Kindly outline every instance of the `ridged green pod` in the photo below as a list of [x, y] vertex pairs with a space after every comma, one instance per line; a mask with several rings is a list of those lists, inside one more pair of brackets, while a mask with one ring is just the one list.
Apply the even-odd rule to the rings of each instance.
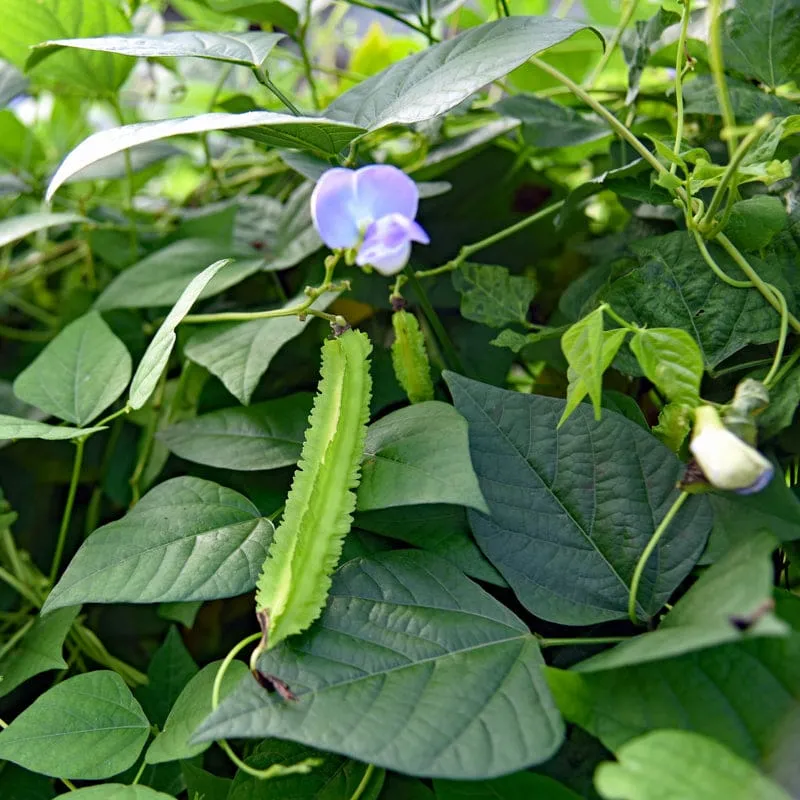
[[282, 522], [276, 531], [257, 586], [256, 606], [266, 618], [266, 647], [271, 648], [287, 637], [305, 630], [322, 612], [331, 583], [330, 576], [339, 561], [344, 538], [351, 528], [369, 412], [371, 381], [369, 369], [370, 342], [365, 333], [349, 330], [337, 338], [326, 341], [323, 346], [321, 376], [300, 459], [287, 500]]
[[395, 337], [391, 351], [394, 370], [398, 381], [408, 396], [411, 404], [432, 400], [434, 396], [434, 391], [430, 373], [430, 368], [423, 335], [416, 317], [412, 314], [402, 309], [393, 314], [392, 320]]

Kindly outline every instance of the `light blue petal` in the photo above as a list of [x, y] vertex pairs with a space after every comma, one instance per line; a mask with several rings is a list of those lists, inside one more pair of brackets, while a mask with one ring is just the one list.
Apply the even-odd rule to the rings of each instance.
[[334, 168], [325, 172], [318, 181], [311, 195], [311, 212], [314, 225], [324, 243], [331, 249], [350, 248], [356, 246], [360, 239], [358, 219], [354, 212], [356, 195], [355, 171], [342, 168]]
[[428, 238], [423, 229], [415, 222], [398, 213], [392, 213], [373, 222], [366, 230], [363, 244], [359, 249], [356, 261], [358, 265], [371, 265], [379, 272], [385, 275], [391, 275], [400, 271], [406, 264], [410, 256], [412, 240], [421, 242], [420, 235], [427, 241]]
[[371, 165], [357, 170], [355, 174], [356, 198], [354, 209], [360, 216], [360, 221], [366, 224], [392, 214], [399, 214], [412, 221], [417, 215], [419, 196], [415, 182], [401, 170], [391, 165]]
[[761, 491], [768, 486], [773, 477], [774, 469], [772, 465], [771, 465], [763, 471], [751, 486], [742, 489], [736, 490], [736, 493], [743, 495], [753, 494]]

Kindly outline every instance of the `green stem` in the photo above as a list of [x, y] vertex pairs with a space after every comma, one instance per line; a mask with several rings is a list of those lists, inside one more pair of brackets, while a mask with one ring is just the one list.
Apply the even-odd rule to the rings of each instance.
[[[680, 33], [677, 50], [675, 72], [675, 87], [677, 120], [675, 140], [673, 150], [674, 156], [679, 157], [685, 122], [684, 117], [684, 106], [682, 90], [683, 74], [683, 61], [686, 44], [691, 7], [691, 0], [683, 0], [683, 9]], [[677, 163], [673, 162], [670, 167], [670, 173], [674, 175], [677, 170]]]
[[301, 116], [300, 112], [292, 103], [278, 88], [271, 80], [263, 67], [255, 67], [253, 72], [257, 80], [263, 85], [279, 99], [294, 116]]
[[373, 764], [368, 764], [361, 781], [349, 800], [360, 800], [366, 791], [372, 778], [375, 768]]
[[6, 583], [14, 589], [19, 594], [35, 606], [39, 607], [41, 603], [31, 589], [2, 567], [0, 567], [0, 580]]
[[131, 783], [131, 785], [136, 785], [141, 778], [147, 765], [147, 761], [143, 759], [138, 771]]
[[433, 269], [417, 271], [414, 273], [417, 279], [431, 277], [452, 271], [458, 268], [469, 258], [476, 253], [509, 237], [552, 214], [562, 208], [565, 201], [561, 200], [555, 203], [473, 244], [464, 245], [454, 259], [442, 266]]
[[711, 255], [703, 238], [697, 229], [693, 229], [692, 232], [699, 250], [706, 263], [718, 278], [728, 285], [737, 288], [751, 288], [753, 285], [751, 281], [744, 281], [731, 278], [722, 270]]
[[776, 380], [782, 361], [787, 338], [789, 317], [788, 307], [784, 295], [775, 289], [777, 298], [781, 304], [781, 322], [778, 342], [772, 366], [763, 380], [764, 385], [769, 389]]
[[722, 0], [710, 0], [708, 8], [709, 21], [708, 57], [716, 89], [717, 96], [727, 140], [729, 159], [733, 158], [737, 145], [737, 139], [735, 131], [735, 120], [724, 72], [720, 27], [722, 8]]
[[729, 162], [716, 189], [702, 220], [699, 224], [701, 231], [708, 231], [714, 223], [714, 219], [725, 194], [735, 177], [738, 168], [746, 154], [759, 138], [768, 125], [771, 118], [766, 116], [756, 121], [748, 133], [737, 148]]
[[34, 624], [34, 619], [30, 618], [6, 641], [0, 649], [0, 659], [2, 659], [7, 653], [11, 651], [18, 641], [21, 640]]
[[[131, 257], [135, 261], [138, 254], [138, 235], [134, 202], [135, 197], [134, 176], [130, 149], [126, 148], [123, 152], [123, 156], [126, 176], [126, 200], [130, 226], [129, 230]], [[118, 98], [116, 94], [110, 94], [110, 101], [118, 121], [121, 126], [125, 126], [124, 114]]]
[[78, 623], [72, 627], [71, 634], [78, 647], [84, 651], [89, 658], [119, 673], [122, 678], [131, 686], [146, 685], [149, 681], [148, 677], [130, 665], [111, 655], [101, 641], [93, 631], [82, 624]]
[[141, 496], [141, 488], [140, 483], [149, 459], [158, 425], [161, 405], [163, 399], [167, 373], [165, 368], [160, 377], [150, 407], [150, 414], [141, 437], [137, 461], [129, 481], [131, 489], [131, 502], [129, 508], [133, 508], [138, 502]]
[[567, 646], [597, 645], [610, 644], [616, 644], [625, 641], [631, 637], [617, 636], [615, 637], [581, 638], [541, 638], [537, 637], [537, 642], [541, 648]]
[[635, 333], [641, 331], [640, 327], [627, 321], [611, 308], [606, 302], [601, 305], [604, 314], [608, 316], [616, 322], [623, 328]]
[[456, 350], [436, 311], [432, 305], [423, 286], [411, 268], [406, 266], [406, 272], [409, 284], [415, 293], [419, 303], [441, 347], [448, 366], [455, 371], [465, 375], [463, 366]]
[[628, 609], [629, 617], [632, 623], [638, 625], [639, 621], [636, 611], [637, 605], [637, 597], [640, 583], [648, 562], [664, 534], [689, 495], [685, 492], [681, 492], [676, 499], [650, 538], [636, 565], [631, 582]]
[[583, 88], [587, 90], [592, 87], [608, 63], [619, 43], [636, 10], [639, 0], [623, 0], [623, 4], [621, 17], [616, 29], [601, 58], [586, 80], [582, 84]]
[[306, 0], [305, 9], [306, 19], [299, 29], [297, 39], [297, 43], [300, 50], [304, 74], [309, 87], [310, 92], [314, 109], [319, 111], [321, 104], [313, 73], [313, 68], [307, 46], [307, 37], [309, 24], [311, 17], [311, 6], [312, 0]]
[[[507, 0], [498, 0], [499, 7], [503, 16], [508, 17], [510, 16], [510, 12]], [[430, 16], [427, 18], [430, 19]]]
[[423, 35], [432, 43], [436, 43], [439, 40], [430, 32], [403, 17], [399, 14], [392, 10], [378, 5], [373, 5], [363, 0], [347, 0], [348, 4], [358, 6], [375, 11], [393, 19], [399, 23]]
[[71, 478], [61, 524], [49, 576], [50, 585], [54, 584], [60, 567], [74, 503], [79, 481], [86, 438], [76, 439], [76, 449]]
[[[220, 191], [224, 192], [225, 186], [221, 175], [215, 167], [209, 143], [209, 134], [206, 133], [201, 136], [201, 140], [206, 160], [206, 164], [211, 178], [217, 185]], [[213, 112], [220, 94], [233, 69], [233, 65], [226, 65], [221, 71], [218, 79], [214, 87], [207, 107], [209, 112]]]
[[546, 62], [536, 57], [531, 57], [530, 62], [541, 69], [569, 89], [580, 99], [606, 121], [619, 136], [629, 143], [634, 150], [658, 172], [664, 174], [669, 174], [667, 170], [636, 136], [609, 111], [597, 101], [584, 89], [558, 70]]

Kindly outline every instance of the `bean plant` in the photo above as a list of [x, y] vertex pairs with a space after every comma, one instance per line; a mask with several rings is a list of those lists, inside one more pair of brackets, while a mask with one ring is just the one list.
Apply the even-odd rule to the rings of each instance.
[[800, 796], [800, 422], [800, 0], [79, 0], [1, 0], [0, 34], [0, 798], [14, 800], [430, 800], [783, 800]]

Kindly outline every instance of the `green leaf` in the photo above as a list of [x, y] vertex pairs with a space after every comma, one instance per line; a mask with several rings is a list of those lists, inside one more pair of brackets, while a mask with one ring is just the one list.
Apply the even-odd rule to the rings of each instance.
[[726, 68], [739, 72], [749, 78], [755, 78], [772, 89], [791, 81], [800, 81], [800, 20], [794, 0], [738, 0], [735, 7], [723, 15], [723, 55]]
[[506, 329], [500, 332], [490, 343], [495, 346], [500, 347], [506, 347], [510, 349], [515, 353], [519, 353], [528, 345], [560, 338], [568, 330], [568, 326], [561, 327], [545, 328], [534, 333], [522, 334], [510, 329]]
[[[589, 395], [594, 409], [596, 419], [600, 419], [601, 411], [602, 379], [605, 369], [603, 355], [604, 346], [603, 309], [599, 308], [571, 326], [562, 336], [561, 347], [569, 365], [572, 374], [569, 376], [570, 384], [580, 381]], [[561, 422], [565, 421], [582, 397], [566, 407]]]
[[246, 759], [248, 766], [257, 769], [265, 769], [274, 764], [289, 765], [299, 763], [309, 758], [317, 758], [322, 762], [306, 775], [291, 775], [275, 780], [262, 781], [240, 770], [235, 777], [227, 800], [348, 800], [355, 795], [360, 800], [377, 800], [385, 775], [384, 770], [375, 770], [364, 787], [360, 789], [368, 765], [329, 753], [323, 753], [296, 743], [271, 739], [258, 745], [253, 755]]
[[190, 761], [182, 761], [181, 766], [182, 774], [185, 782], [189, 800], [197, 800], [198, 795], [202, 800], [227, 800], [232, 782], [231, 778], [223, 778], [199, 768]]
[[71, 793], [70, 800], [175, 800], [172, 796], [143, 785], [127, 785], [111, 783], [81, 788]]
[[220, 260], [209, 266], [190, 281], [157, 331], [144, 354], [134, 375], [131, 384], [128, 405], [135, 410], [141, 408], [147, 403], [168, 363], [169, 358], [176, 341], [176, 329], [211, 280], [228, 264], [228, 260]]
[[148, 667], [147, 674], [149, 683], [139, 688], [136, 695], [150, 721], [162, 729], [170, 710], [185, 686], [199, 671], [198, 667], [187, 650], [177, 629], [171, 626], [163, 643], [155, 653]]
[[437, 504], [405, 506], [357, 513], [354, 520], [355, 527], [408, 543], [433, 553], [454, 565], [466, 575], [484, 582], [500, 586], [506, 586], [505, 581], [486, 559], [476, 545], [471, 535], [465, 507]]
[[637, 98], [642, 75], [651, 55], [659, 46], [663, 33], [672, 25], [681, 19], [674, 11], [661, 7], [654, 16], [645, 21], [636, 21], [632, 29], [625, 30], [620, 43], [623, 55], [628, 66], [628, 90], [625, 100], [626, 105], [632, 104]]
[[11, 798], [15, 800], [51, 800], [56, 796], [51, 780], [45, 776], [34, 773], [7, 762], [0, 769], [0, 796]]
[[284, 38], [285, 34], [266, 33], [262, 31], [251, 31], [239, 33], [215, 33], [199, 31], [166, 32], [159, 36], [138, 35], [108, 36], [73, 39], [58, 39], [40, 43], [33, 48], [27, 62], [29, 70], [52, 54], [64, 48], [71, 48], [143, 58], [182, 57], [195, 57], [259, 68], [275, 46]]
[[704, 372], [702, 355], [694, 339], [684, 330], [664, 328], [651, 328], [636, 332], [629, 345], [645, 375], [666, 397], [670, 401], [692, 406], [698, 405], [700, 398], [700, 386]]
[[577, 794], [552, 778], [528, 772], [523, 772], [488, 781], [433, 781], [437, 800], [521, 800], [521, 798], [529, 798], [539, 800], [580, 800]]
[[[502, 390], [445, 372], [454, 403], [468, 421], [472, 462], [492, 516], [469, 511], [470, 523], [479, 546], [510, 585], [523, 605], [538, 617], [565, 625], [583, 625], [626, 617], [632, 573], [647, 542], [676, 496], [675, 486], [684, 466], [661, 444], [637, 424], [608, 410], [598, 422], [586, 406], [579, 406], [564, 426], [556, 427], [565, 404], [563, 400]], [[712, 520], [706, 498], [691, 497], [668, 530], [644, 573], [638, 595], [640, 617], [656, 614], [700, 556]]]
[[650, 733], [626, 744], [617, 753], [618, 763], [607, 762], [600, 765], [595, 776], [595, 785], [602, 796], [610, 800], [707, 800], [711, 798], [724, 798], [728, 800], [790, 800], [790, 796], [745, 761], [714, 740], [694, 733], [662, 730]]
[[433, 792], [422, 781], [412, 778], [394, 773], [389, 773], [386, 778], [379, 800], [436, 800]]
[[615, 750], [632, 738], [659, 727], [695, 731], [716, 739], [739, 755], [757, 764], [771, 776], [793, 792], [800, 783], [800, 772], [791, 744], [780, 732], [793, 729], [800, 707], [800, 678], [796, 666], [800, 653], [800, 635], [784, 638], [764, 638], [737, 642], [688, 654], [680, 657], [596, 673], [581, 673], [546, 668], [547, 679], [565, 716], [599, 738], [607, 748]]
[[[204, 367], [220, 379], [229, 391], [243, 404], [247, 405], [261, 377], [278, 351], [288, 342], [300, 334], [312, 318], [307, 316], [302, 322], [295, 315], [240, 323], [229, 323], [202, 326], [185, 345], [185, 353], [188, 358]], [[320, 310], [325, 309], [336, 297], [336, 293], [325, 293], [310, 307]], [[287, 301], [285, 308], [294, 307], [303, 299], [303, 295]]]
[[527, 145], [538, 148], [563, 148], [595, 141], [611, 136], [611, 131], [607, 124], [598, 118], [584, 115], [567, 106], [530, 94], [518, 94], [501, 99], [494, 107], [497, 112], [520, 121], [522, 137]]
[[231, 244], [200, 239], [182, 239], [154, 252], [116, 276], [95, 302], [95, 308], [101, 310], [120, 308], [145, 308], [170, 306], [176, 302], [194, 277], [211, 262], [224, 261], [228, 262], [201, 291], [196, 299], [204, 299], [220, 293], [260, 270], [264, 264], [263, 258], [245, 258], [230, 262]]
[[[775, 384], [770, 387], [770, 404], [757, 418], [760, 437], [765, 439], [774, 436], [791, 425], [800, 402], [800, 366], [795, 365]], [[766, 374], [762, 372], [760, 378]]]
[[87, 222], [86, 218], [72, 213], [60, 213], [39, 212], [17, 216], [13, 216], [0, 222], [0, 248], [24, 238], [33, 233], [47, 228], [64, 225], [69, 225], [74, 223]]
[[146, 603], [217, 599], [245, 593], [253, 588], [271, 539], [272, 526], [245, 497], [231, 490], [199, 478], [182, 477], [169, 480], [152, 490], [123, 518], [99, 528], [86, 540], [49, 596], [42, 610], [44, 614], [57, 608], [89, 602], [106, 603]]
[[[27, 128], [10, 109], [0, 110], [0, 165], [12, 167], [14, 171], [37, 172], [42, 166], [45, 156], [41, 143], [31, 128]], [[4, 183], [12, 181], [9, 188], [4, 188], [2, 194], [16, 194], [32, 191], [28, 184], [15, 175], [4, 176]], [[12, 232], [16, 230], [16, 224], [15, 217], [8, 221], [9, 228]]]
[[[0, 31], [0, 54], [21, 69], [25, 67], [29, 54], [29, 48], [49, 39], [81, 37], [129, 32], [130, 24], [114, 2], [107, 0], [40, 0], [33, 4], [25, 0], [3, 0], [3, 25]], [[64, 52], [57, 55], [47, 67], [32, 70], [31, 75], [38, 82], [73, 91], [77, 90], [99, 96], [115, 93], [125, 81], [133, 65], [125, 59], [109, 54]]]
[[43, 672], [55, 669], [65, 669], [67, 665], [62, 656], [63, 643], [78, 613], [78, 609], [73, 607], [61, 610], [45, 617], [37, 617], [32, 626], [15, 647], [0, 660], [0, 697], [5, 696], [27, 680]]
[[441, 503], [466, 506], [482, 511], [488, 511], [470, 461], [466, 421], [452, 406], [438, 401], [429, 401], [400, 409], [375, 422], [368, 429], [357, 506], [358, 511], [428, 503]]
[[131, 372], [131, 358], [125, 346], [114, 334], [98, 313], [93, 311], [86, 314], [67, 326], [15, 380], [14, 391], [18, 398], [68, 422], [83, 426], [95, 419], [121, 395], [130, 380]]
[[[212, 710], [211, 695], [214, 682], [222, 661], [216, 661], [206, 666], [186, 684], [169, 712], [162, 730], [148, 748], [145, 759], [148, 764], [155, 764], [192, 758], [208, 749], [210, 743], [189, 744], [193, 732]], [[224, 675], [220, 688], [220, 698], [226, 697], [243, 678], [248, 675], [248, 669], [242, 661], [234, 660]]]
[[243, 408], [239, 407], [219, 410], [169, 427], [159, 435], [170, 451], [187, 460], [223, 469], [258, 471], [296, 464], [299, 459], [312, 402], [312, 394], [299, 393]]
[[253, 111], [240, 114], [210, 113], [189, 117], [136, 123], [98, 132], [90, 136], [66, 157], [52, 178], [47, 190], [46, 199], [49, 203], [56, 191], [74, 175], [97, 161], [136, 146], [177, 135], [200, 134], [218, 130], [230, 131], [235, 134], [249, 138], [270, 146], [317, 150], [324, 154], [334, 155], [344, 148], [351, 140], [363, 132], [363, 128], [335, 120], [317, 117], [296, 117], [291, 115], [265, 111]]
[[[778, 117], [791, 115], [797, 113], [797, 105], [790, 100], [765, 91], [751, 84], [728, 77], [726, 81], [729, 95], [735, 118], [741, 123], [751, 122], [768, 113]], [[721, 116], [721, 111], [715, 86], [712, 75], [700, 75], [684, 85], [685, 113]]]
[[529, 306], [537, 290], [537, 284], [533, 279], [523, 276], [512, 276], [505, 267], [466, 263], [452, 274], [453, 287], [461, 294], [461, 314], [466, 318], [493, 327], [501, 327], [510, 323], [525, 323]]
[[[625, 319], [650, 328], [679, 328], [690, 334], [700, 347], [706, 367], [712, 368], [747, 345], [773, 343], [778, 337], [780, 317], [756, 290], [731, 287], [722, 281], [709, 269], [688, 233], [679, 231], [659, 237], [636, 242], [630, 246], [636, 256], [636, 261], [625, 273], [614, 277], [598, 298], [607, 302]], [[791, 297], [791, 291], [779, 266], [750, 257], [750, 262], [763, 279], [775, 285]], [[744, 279], [743, 275], [725, 252], [713, 245], [709, 245], [710, 251], [721, 268], [733, 279]], [[654, 286], [660, 287], [658, 292], [653, 291]]]
[[325, 112], [330, 119], [351, 123], [372, 130], [395, 124], [420, 122], [444, 114], [484, 86], [505, 75], [524, 63], [533, 55], [565, 40], [587, 26], [572, 21], [540, 16], [515, 16], [480, 25], [404, 59], [375, 76], [360, 83], [336, 99]]
[[79, 438], [105, 429], [105, 427], [95, 427], [79, 428], [51, 425], [33, 420], [26, 419], [0, 414], [0, 440], [25, 439], [39, 439], [55, 441]]
[[667, 403], [659, 412], [658, 424], [652, 429], [652, 433], [673, 452], [679, 453], [682, 445], [689, 433], [693, 415], [690, 407], [677, 403]]
[[778, 542], [770, 532], [760, 531], [750, 539], [739, 544], [705, 572], [664, 618], [657, 630], [634, 637], [577, 665], [577, 671], [600, 671], [669, 658], [747, 637], [787, 635], [788, 627], [767, 610], [773, 598], [773, 568], [771, 555]]
[[767, 246], [774, 237], [787, 227], [788, 220], [783, 201], [777, 197], [769, 195], [758, 195], [738, 202], [732, 206], [728, 220], [724, 230], [726, 236], [739, 248], [745, 251], [757, 251]]
[[56, 777], [87, 780], [100, 780], [122, 772], [135, 762], [149, 734], [150, 725], [141, 708], [120, 676], [110, 671], [98, 671], [76, 676], [56, 685], [40, 696], [20, 714], [0, 734], [0, 758], [11, 761], [33, 771]]
[[262, 655], [258, 670], [286, 681], [298, 699], [290, 703], [266, 691], [252, 679], [246, 679], [197, 730], [197, 742], [224, 737], [286, 738], [390, 769], [421, 776], [468, 779], [495, 777], [548, 759], [560, 745], [564, 731], [541, 676], [542, 659], [535, 639], [519, 619], [450, 565], [419, 551], [397, 551], [349, 562], [336, 573], [327, 609], [309, 631]]

